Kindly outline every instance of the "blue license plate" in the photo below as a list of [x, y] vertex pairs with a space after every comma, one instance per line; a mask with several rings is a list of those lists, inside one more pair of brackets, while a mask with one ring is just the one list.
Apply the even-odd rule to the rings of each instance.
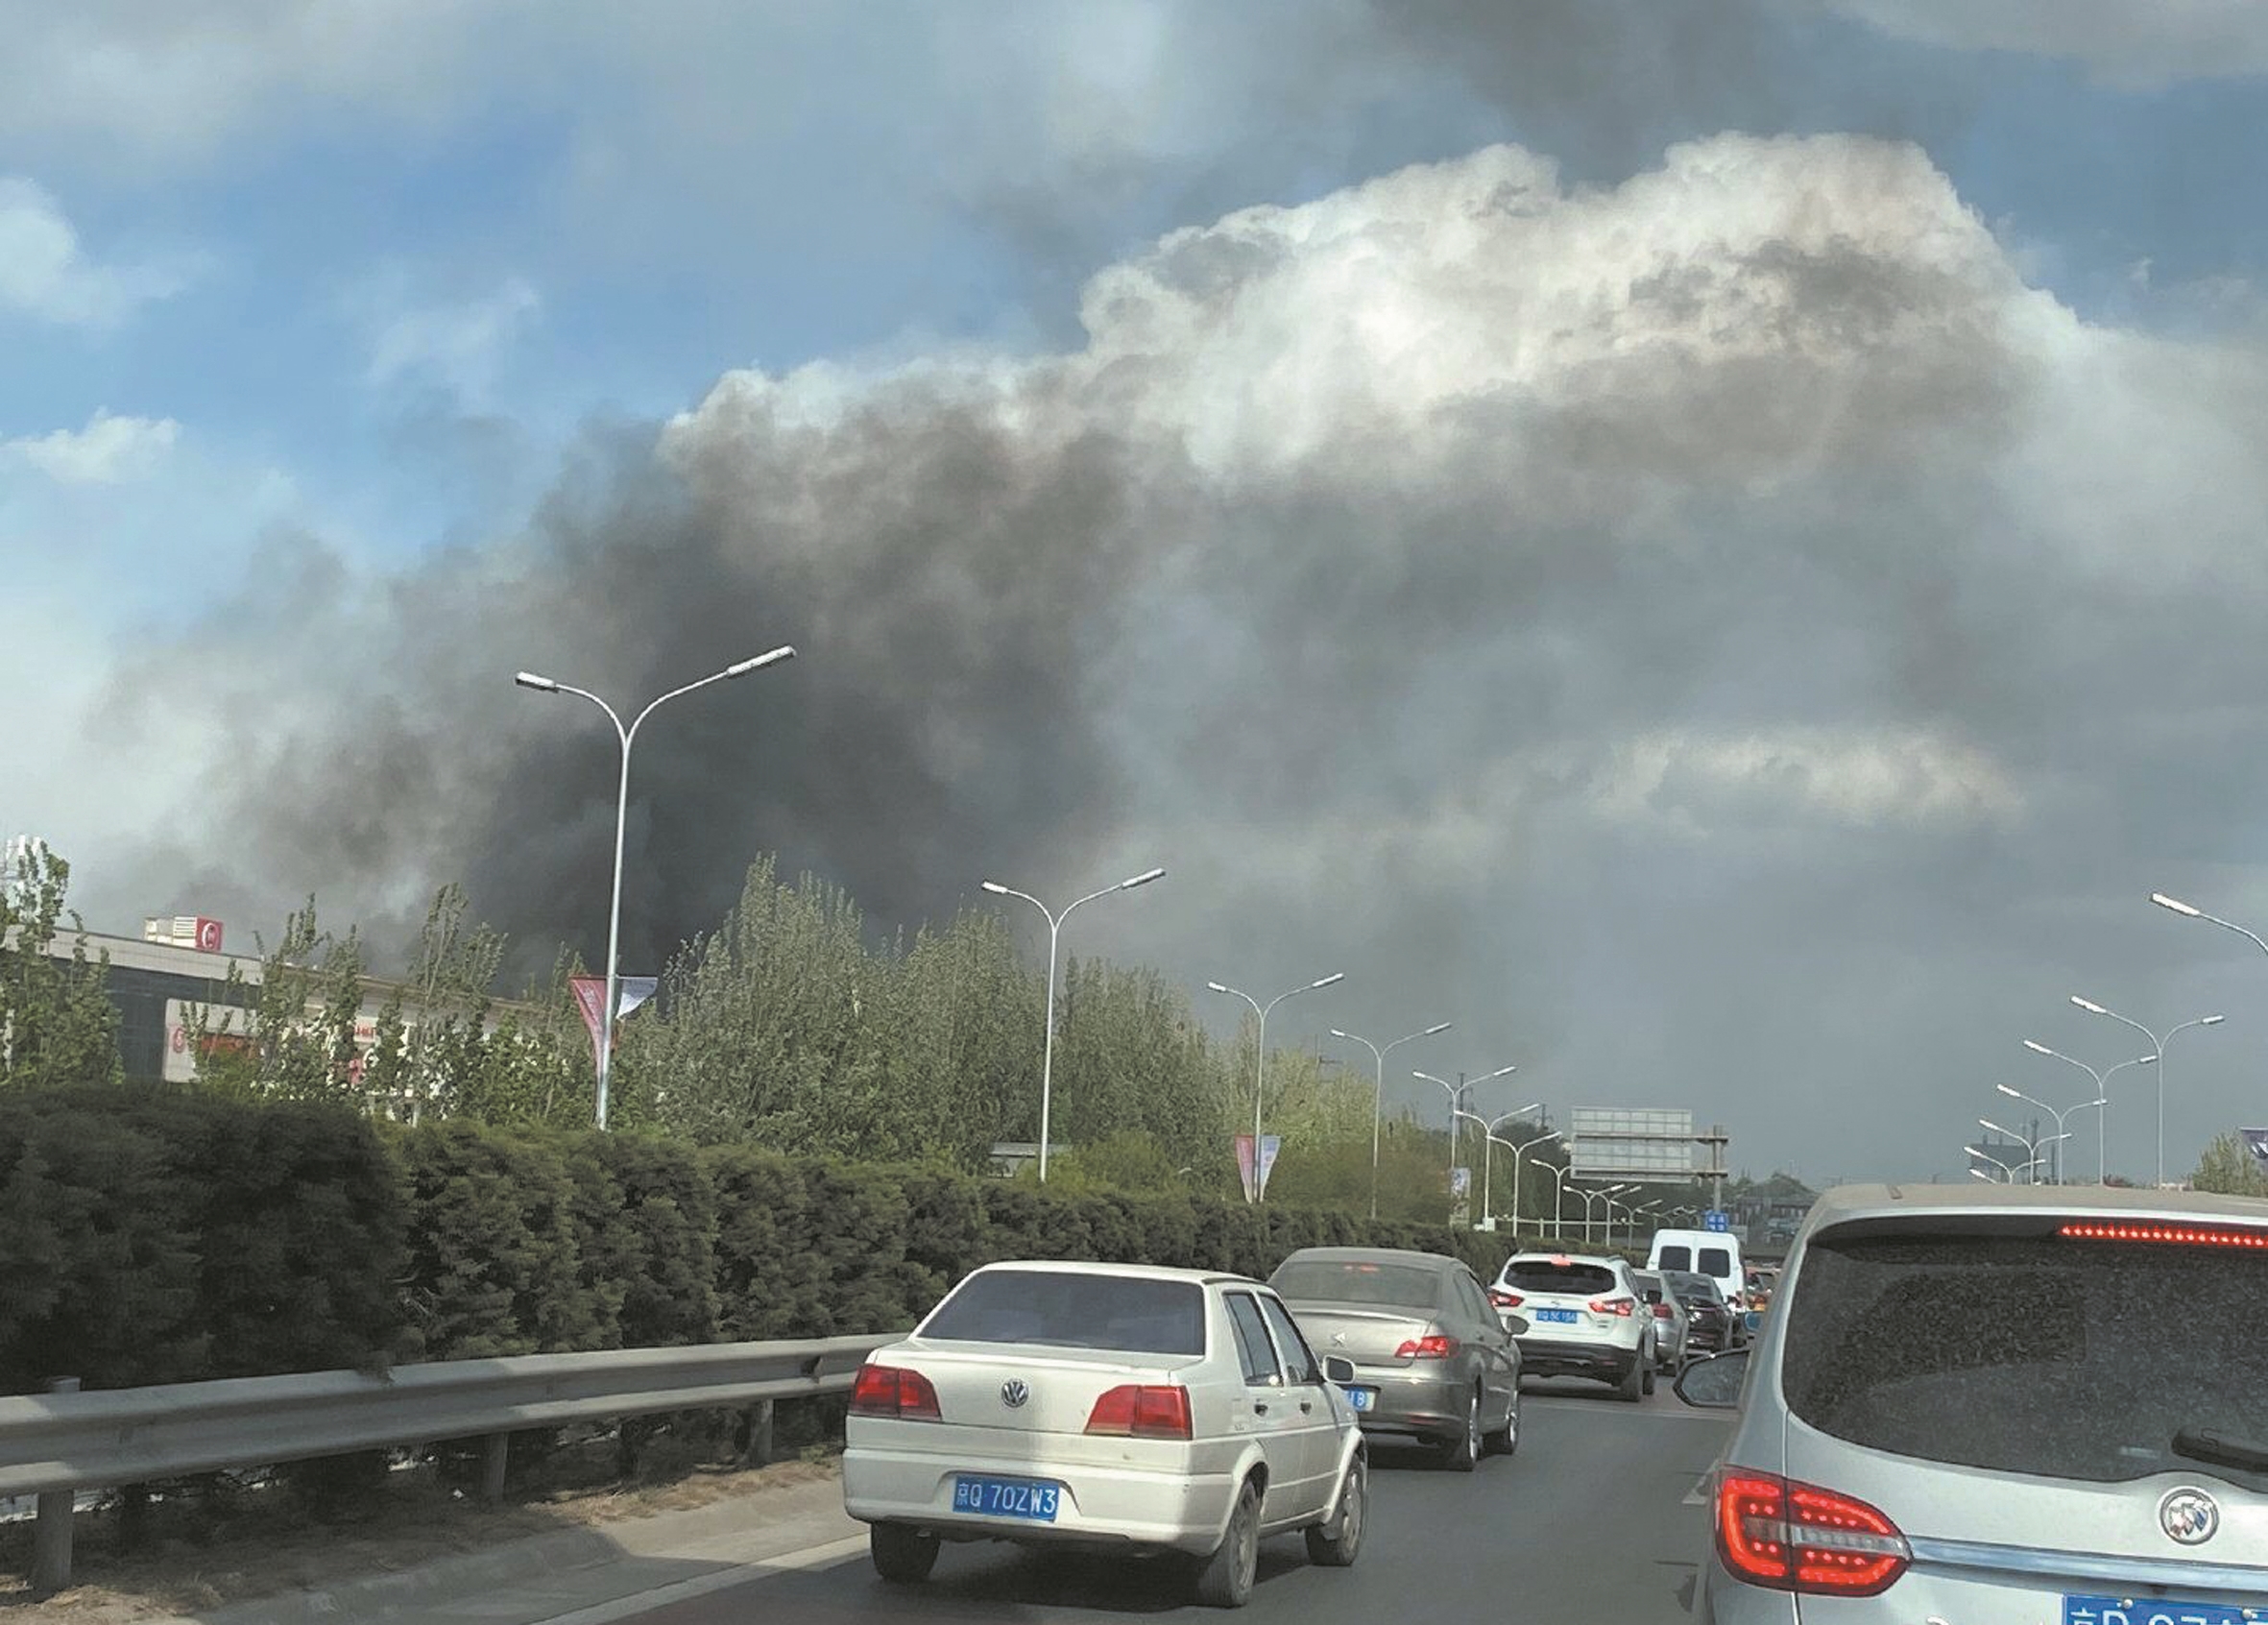
[[1571, 1309], [1540, 1308], [1535, 1313], [1535, 1318], [1538, 1322], [1553, 1323], [1576, 1323], [1579, 1318], [1577, 1311]]
[[2137, 1599], [2100, 1595], [2067, 1594], [2063, 1595], [2063, 1625], [2253, 1625], [2268, 1619], [2268, 1607], [2187, 1602], [2165, 1599]]
[[954, 1477], [953, 1506], [953, 1512], [1044, 1522], [1055, 1522], [1061, 1488], [1055, 1483], [1026, 1479], [960, 1474]]
[[1373, 1389], [1358, 1387], [1349, 1387], [1342, 1390], [1348, 1399], [1351, 1408], [1358, 1412], [1363, 1412], [1371, 1409], [1374, 1403], [1376, 1393]]

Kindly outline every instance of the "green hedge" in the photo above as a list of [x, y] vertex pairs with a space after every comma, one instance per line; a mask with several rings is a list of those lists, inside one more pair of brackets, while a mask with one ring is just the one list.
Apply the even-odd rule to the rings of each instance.
[[1291, 1249], [1315, 1245], [1389, 1245], [1460, 1256], [1486, 1279], [1513, 1249], [1513, 1237], [1163, 1193], [1056, 1193], [927, 1166], [855, 1165], [618, 1135], [499, 1131], [455, 1121], [411, 1128], [374, 1125], [328, 1107], [253, 1104], [170, 1090], [105, 1087], [0, 1093], [0, 1235], [7, 1250], [0, 1300], [0, 1392], [35, 1392], [50, 1375], [77, 1375], [90, 1388], [521, 1353], [879, 1332], [906, 1327], [972, 1267], [1006, 1257], [1098, 1258], [1267, 1274]]

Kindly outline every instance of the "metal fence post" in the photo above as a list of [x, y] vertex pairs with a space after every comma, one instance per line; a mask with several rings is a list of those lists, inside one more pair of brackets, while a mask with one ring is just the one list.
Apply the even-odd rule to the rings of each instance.
[[758, 1402], [751, 1422], [747, 1457], [758, 1467], [770, 1465], [773, 1459], [774, 1443], [775, 1401], [767, 1398]]
[[502, 1500], [506, 1489], [511, 1435], [507, 1433], [495, 1433], [487, 1436], [484, 1443], [482, 1500], [492, 1504]]
[[[69, 1587], [71, 1580], [72, 1539], [76, 1491], [65, 1489], [37, 1494], [33, 1563], [30, 1583], [34, 1600], [42, 1600]], [[77, 1393], [81, 1387], [81, 1378], [63, 1377], [49, 1380], [46, 1391], [60, 1394]]]

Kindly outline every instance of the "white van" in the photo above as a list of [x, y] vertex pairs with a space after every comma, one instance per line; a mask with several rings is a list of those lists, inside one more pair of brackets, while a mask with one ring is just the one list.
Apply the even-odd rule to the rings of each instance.
[[1653, 1234], [1647, 1267], [1649, 1271], [1673, 1270], [1710, 1276], [1736, 1316], [1746, 1307], [1745, 1273], [1739, 1238], [1727, 1232], [1687, 1229], [1661, 1229]]

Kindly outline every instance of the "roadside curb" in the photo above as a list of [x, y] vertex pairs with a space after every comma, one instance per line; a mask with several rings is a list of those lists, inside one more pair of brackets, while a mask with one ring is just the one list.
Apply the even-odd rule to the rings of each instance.
[[[850, 1539], [865, 1532], [842, 1512], [840, 1484], [832, 1478], [730, 1496], [705, 1506], [525, 1537], [480, 1552], [449, 1554], [407, 1568], [244, 1600], [189, 1615], [137, 1616], [131, 1625], [409, 1625], [474, 1618], [508, 1625], [572, 1619], [590, 1623], [760, 1577], [766, 1572], [851, 1556]], [[101, 1615], [90, 1615], [84, 1625], [104, 1625]]]

